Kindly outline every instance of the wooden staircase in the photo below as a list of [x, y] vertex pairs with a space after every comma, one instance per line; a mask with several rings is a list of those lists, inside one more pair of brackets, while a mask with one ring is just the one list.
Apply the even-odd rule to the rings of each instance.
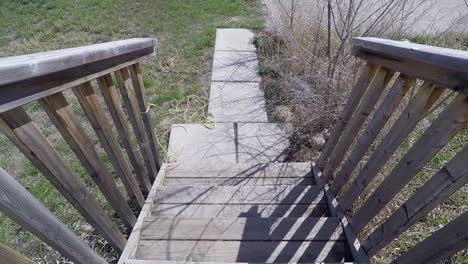
[[192, 167], [188, 165], [167, 165], [163, 183], [154, 196], [154, 205], [149, 215], [144, 218], [139, 241], [134, 260], [208, 262], [290, 263], [301, 262], [354, 262], [341, 221], [331, 211], [322, 185], [318, 185], [311, 171], [311, 163], [276, 163], [249, 165], [243, 164], [223, 164], [219, 168], [205, 167], [202, 162]]

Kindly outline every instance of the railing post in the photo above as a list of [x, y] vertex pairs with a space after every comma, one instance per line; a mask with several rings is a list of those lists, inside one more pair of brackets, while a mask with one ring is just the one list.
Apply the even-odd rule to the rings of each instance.
[[92, 263], [108, 263], [90, 248], [75, 234], [25, 189], [0, 167], [0, 210], [49, 245], [71, 260], [77, 263], [87, 264]]

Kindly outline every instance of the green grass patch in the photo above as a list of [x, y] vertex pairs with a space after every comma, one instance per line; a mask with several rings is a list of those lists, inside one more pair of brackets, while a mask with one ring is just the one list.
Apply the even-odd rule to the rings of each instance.
[[[159, 41], [156, 56], [151, 58], [143, 65], [144, 81], [150, 103], [155, 104], [151, 109], [154, 114], [160, 140], [165, 145], [167, 132], [171, 124], [177, 122], [189, 122], [185, 118], [189, 115], [190, 121], [205, 119], [206, 112], [200, 110], [206, 102], [212, 53], [215, 40], [216, 28], [229, 27], [242, 27], [256, 30], [262, 28], [263, 24], [259, 0], [137, 0], [133, 1], [117, 0], [82, 0], [78, 1], [58, 0], [22, 0], [18, 1], [1, 1], [0, 6], [0, 56], [11, 56], [137, 37], [156, 37]], [[18, 181], [77, 233], [82, 234], [81, 219], [78, 214], [40, 173], [34, 169], [3, 135], [0, 135], [0, 165], [14, 174]], [[29, 234], [0, 214], [0, 242], [11, 246], [32, 257], [43, 260], [51, 252]], [[73, 155], [64, 141], [56, 135], [56, 130], [40, 123], [40, 128], [53, 143], [56, 149], [66, 160], [69, 167], [84, 183], [106, 209], [110, 209], [80, 163]], [[73, 112], [85, 121], [81, 108], [76, 101], [70, 101]], [[41, 109], [38, 103], [31, 103], [24, 108], [32, 115]], [[100, 157], [107, 166], [111, 167], [107, 156], [100, 151]], [[195, 113], [187, 115], [185, 109], [190, 113], [193, 108]]]

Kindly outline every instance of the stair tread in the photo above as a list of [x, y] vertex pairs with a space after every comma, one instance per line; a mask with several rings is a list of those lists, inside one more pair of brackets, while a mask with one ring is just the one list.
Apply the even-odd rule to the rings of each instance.
[[178, 204], [268, 204], [298, 204], [325, 203], [324, 194], [322, 188], [317, 186], [284, 185], [286, 186], [160, 186], [155, 198], [155, 204], [162, 204], [169, 203]]
[[321, 262], [332, 262], [353, 261], [346, 242], [340, 241], [306, 241], [302, 242], [292, 241], [192, 241], [188, 240], [184, 241], [178, 240], [141, 240], [136, 255], [137, 259], [178, 261], [225, 262], [287, 263], [298, 262], [306, 263]]
[[145, 219], [141, 235], [141, 240], [193, 240], [202, 241], [204, 240], [255, 241], [342, 241], [345, 239], [339, 218], [329, 217], [314, 218], [310, 217], [296, 218], [283, 218], [279, 217], [265, 218], [250, 217], [244, 218], [193, 218], [175, 217], [171, 218], [167, 217], [153, 216]]
[[190, 177], [186, 178], [180, 177], [174, 177], [170, 178], [166, 178], [164, 181], [164, 185], [168, 186], [195, 185], [228, 186], [251, 186], [255, 185], [260, 186], [267, 186], [272, 185], [276, 186], [283, 185], [301, 185], [310, 186], [315, 184], [314, 179], [309, 177], [304, 178], [300, 177], [289, 177], [267, 178], [255, 177], [257, 178], [250, 178], [234, 177], [228, 178], [224, 177], [208, 178], [194, 178]]

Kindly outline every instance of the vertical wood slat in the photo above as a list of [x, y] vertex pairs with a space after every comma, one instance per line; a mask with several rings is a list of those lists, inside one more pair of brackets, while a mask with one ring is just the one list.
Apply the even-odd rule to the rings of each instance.
[[465, 126], [468, 121], [468, 97], [460, 93], [449, 106], [445, 109], [425, 132], [421, 137], [399, 162], [391, 172], [369, 197], [359, 210], [355, 214], [351, 220], [351, 224], [356, 232], [360, 232], [373, 217], [384, 207], [390, 202], [393, 198], [416, 174], [439, 150], [443, 148], [448, 141]]
[[444, 91], [442, 87], [436, 87], [430, 83], [426, 82], [419, 90], [400, 116], [387, 133], [371, 156], [340, 200], [340, 206], [345, 211], [349, 210], [362, 192], [375, 177], [381, 169], [416, 125], [430, 110], [432, 106]]
[[99, 85], [104, 99], [111, 115], [120, 137], [136, 175], [143, 193], [146, 195], [148, 194], [151, 188], [151, 184], [148, 177], [144, 173], [144, 168], [139, 157], [137, 152], [132, 148], [130, 128], [128, 124], [126, 116], [121, 105], [121, 102], [116, 90], [113, 85], [112, 79], [111, 75], [106, 75], [97, 79]]
[[[75, 234], [43, 205], [37, 200], [25, 189], [0, 167], [0, 210], [36, 236], [68, 258], [76, 263], [81, 263], [85, 264], [92, 263], [108, 263], [90, 248]], [[14, 256], [14, 253], [10, 253], [9, 256], [19, 261], [8, 261], [8, 256], [1, 257], [0, 262], [5, 263], [34, 263], [23, 256]], [[0, 258], [3, 250], [0, 247]]]
[[324, 177], [327, 181], [333, 179], [334, 171], [340, 164], [348, 151], [355, 138], [359, 133], [362, 126], [374, 108], [385, 89], [393, 76], [394, 72], [385, 68], [380, 67], [365, 93], [360, 103], [351, 118], [335, 148], [330, 157], [330, 160], [324, 168]]
[[459, 189], [468, 183], [468, 166], [465, 165], [468, 160], [468, 146], [459, 152], [440, 170], [433, 176], [420, 188], [398, 209], [370, 235], [366, 239], [363, 243], [364, 247], [369, 256], [374, 255], [402, 233], [425, 216], [429, 212], [448, 198]]
[[[31, 259], [12, 249], [11, 248], [0, 243], [0, 261], [1, 259], [4, 263], [13, 264], [34, 264], [34, 263]], [[0, 186], [1, 189], [4, 186]], [[1, 202], [1, 197], [0, 199], [0, 204]], [[2, 170], [0, 167], [0, 171]]]
[[143, 77], [141, 73], [139, 63], [129, 66], [130, 75], [133, 81], [133, 85], [134, 87], [137, 100], [142, 118], [146, 133], [148, 137], [150, 147], [152, 151], [155, 162], [156, 168], [159, 172], [161, 165], [161, 159], [159, 151], [157, 139], [154, 132], [154, 128], [152, 126], [151, 117], [148, 104], [145, 90]]
[[134, 200], [137, 207], [141, 209], [145, 201], [145, 200], [136, 180], [133, 176], [130, 166], [125, 158], [116, 138], [115, 137], [110, 124], [102, 107], [101, 106], [90, 82], [86, 82], [73, 88], [72, 89], [93, 128], [117, 173], [117, 174], [121, 179], [130, 197]]
[[107, 240], [117, 251], [121, 252], [125, 246], [126, 240], [117, 227], [98, 204], [91, 194], [87, 190], [73, 175], [62, 160], [60, 156], [22, 108], [16, 108], [0, 115], [0, 129], [19, 149], [52, 184], [77, 210], [97, 232]]
[[71, 109], [63, 94], [58, 93], [39, 100], [42, 106], [67, 143], [73, 151], [96, 185], [106, 198], [109, 203], [119, 216], [125, 225], [130, 228], [135, 224], [136, 218], [128, 204], [116, 185], [112, 176], [107, 169], [97, 153], [92, 142], [87, 136], [83, 128]]
[[336, 144], [341, 137], [342, 133], [354, 112], [362, 97], [374, 76], [378, 66], [368, 63], [362, 71], [358, 80], [352, 90], [347, 103], [344, 108], [342, 113], [332, 130], [329, 138], [326, 143], [324, 148], [317, 162], [318, 166], [323, 169], [325, 167], [326, 163], [334, 149]]
[[414, 85], [414, 79], [402, 74], [401, 73], [395, 82], [382, 103], [376, 111], [373, 117], [357, 142], [355, 147], [345, 161], [339, 172], [330, 187], [331, 191], [335, 194], [338, 194], [341, 189], [347, 182], [352, 173], [376, 138], [406, 94], [412, 85]]
[[468, 247], [468, 230], [467, 226], [468, 220], [468, 212], [467, 211], [443, 227], [421, 242], [416, 245], [407, 252], [396, 259], [393, 263], [407, 264], [424, 263], [436, 263], [451, 255]]
[[157, 170], [155, 162], [149, 143], [148, 135], [145, 132], [142, 117], [139, 112], [140, 112], [136, 99], [132, 81], [130, 78], [127, 67], [125, 68], [114, 72], [118, 85], [120, 91], [123, 99], [125, 108], [127, 111], [134, 132], [138, 140], [149, 175], [150, 181], [153, 182], [157, 174]]

